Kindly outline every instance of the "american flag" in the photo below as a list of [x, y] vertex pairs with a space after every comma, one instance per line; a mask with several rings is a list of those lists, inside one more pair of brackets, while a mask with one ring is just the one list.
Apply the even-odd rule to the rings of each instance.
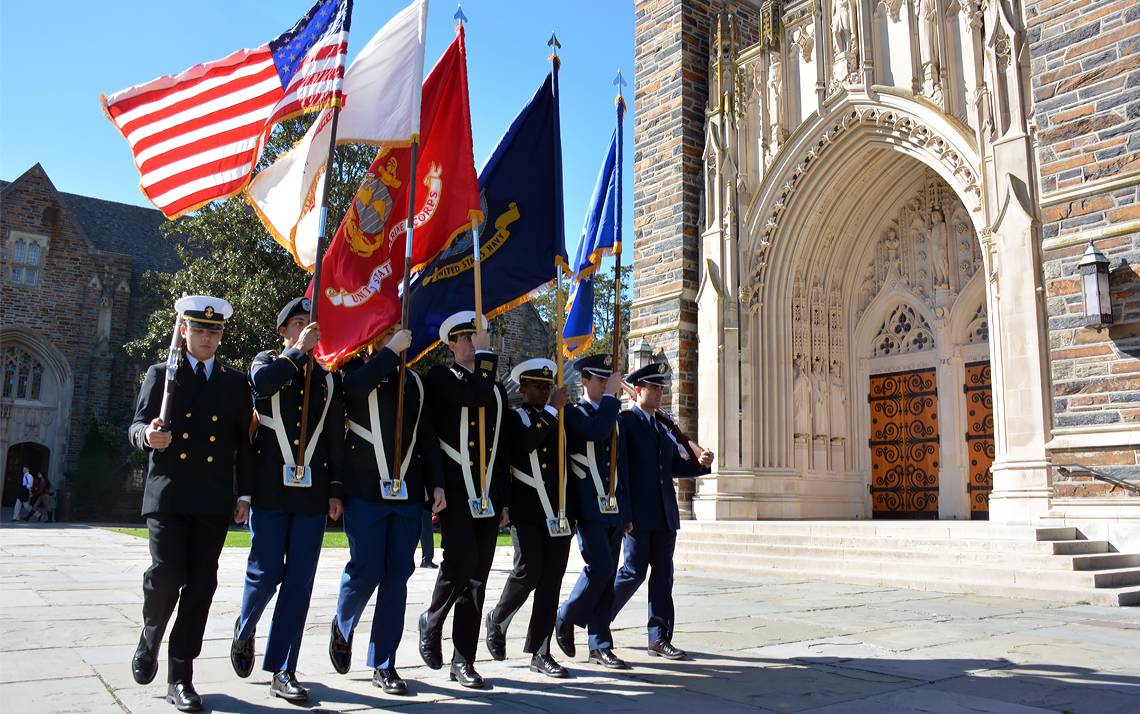
[[272, 127], [283, 119], [342, 104], [341, 92], [353, 0], [319, 0], [293, 28], [260, 47], [240, 50], [222, 59], [195, 66], [175, 76], [164, 76], [102, 98], [106, 113], [128, 142], [140, 174], [140, 188], [170, 220], [215, 200], [233, 195], [246, 187]]

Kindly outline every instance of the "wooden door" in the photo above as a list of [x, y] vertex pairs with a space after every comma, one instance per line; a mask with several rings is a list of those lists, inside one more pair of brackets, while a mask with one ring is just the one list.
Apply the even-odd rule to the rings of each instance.
[[991, 468], [995, 455], [993, 410], [990, 363], [986, 361], [966, 364], [964, 389], [967, 415], [966, 432], [967, 458], [969, 466], [969, 478], [967, 485], [971, 516], [975, 520], [989, 520], [988, 502], [992, 487]]
[[935, 368], [871, 376], [869, 393], [870, 417], [871, 480], [872, 514], [875, 519], [936, 519], [938, 515], [939, 464], [940, 454], [937, 414], [938, 400]]

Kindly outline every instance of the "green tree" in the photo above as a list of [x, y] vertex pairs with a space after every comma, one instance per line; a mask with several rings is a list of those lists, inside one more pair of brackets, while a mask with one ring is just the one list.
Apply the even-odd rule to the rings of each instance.
[[[124, 345], [129, 357], [144, 364], [163, 360], [174, 321], [173, 301], [183, 294], [211, 294], [229, 301], [235, 309], [234, 320], [228, 326], [218, 355], [230, 364], [244, 368], [257, 352], [275, 345], [279, 339], [274, 329], [277, 312], [286, 301], [305, 292], [311, 275], [296, 265], [289, 254], [269, 234], [241, 195], [222, 201], [216, 201], [183, 218], [162, 225], [166, 240], [174, 241], [184, 267], [175, 273], [148, 272], [143, 279], [143, 288], [152, 297], [145, 332]], [[377, 151], [372, 146], [337, 146], [330, 192], [328, 233], [331, 237]], [[301, 139], [313, 116], [283, 122], [271, 135], [257, 169], [267, 166]]]
[[[584, 354], [610, 353], [612, 349], [614, 297], [614, 272], [613, 263], [607, 268], [599, 271], [595, 276], [594, 313], [595, 340]], [[549, 336], [548, 353], [553, 354], [556, 346], [556, 326], [560, 324], [556, 306], [556, 290], [551, 286], [535, 296], [532, 300], [544, 322], [550, 326]], [[630, 313], [632, 298], [632, 270], [630, 266], [622, 266], [621, 339], [623, 343], [627, 341], [630, 325]], [[567, 289], [565, 281], [563, 289]]]

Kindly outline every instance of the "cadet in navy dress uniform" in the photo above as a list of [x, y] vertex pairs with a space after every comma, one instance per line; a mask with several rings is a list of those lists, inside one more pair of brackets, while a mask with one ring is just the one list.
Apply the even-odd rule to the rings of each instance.
[[[439, 513], [444, 555], [428, 610], [419, 617], [419, 650], [426, 664], [434, 670], [443, 667], [440, 639], [444, 620], [453, 607], [452, 638], [454, 650], [449, 677], [467, 688], [481, 688], [484, 684], [474, 665], [486, 585], [494, 555], [498, 530], [508, 522], [509, 458], [499, 430], [508, 401], [504, 387], [496, 381], [498, 357], [490, 350], [485, 318], [481, 330], [476, 331], [474, 311], [464, 311], [450, 316], [440, 328], [440, 337], [453, 353], [454, 363], [449, 367], [438, 365], [431, 369], [425, 379], [427, 398], [442, 454], [446, 499], [449, 507]], [[479, 469], [481, 449], [485, 460], [488, 483], [487, 493], [482, 492]], [[480, 438], [479, 409], [484, 411], [485, 431]], [[489, 517], [475, 517], [472, 509], [482, 509]]]
[[193, 660], [200, 654], [203, 634], [217, 581], [218, 560], [234, 510], [234, 479], [246, 484], [251, 476], [252, 456], [248, 435], [252, 402], [245, 374], [222, 363], [215, 355], [232, 307], [223, 299], [207, 296], [187, 296], [175, 302], [184, 348], [174, 379], [169, 422], [164, 424], [159, 417], [167, 374], [167, 363], [150, 365], [140, 390], [135, 416], [128, 435], [133, 446], [147, 453], [148, 469], [141, 512], [147, 521], [152, 562], [143, 577], [143, 631], [132, 661], [132, 674], [139, 684], [151, 683], [157, 671], [157, 654], [167, 625], [177, 603], [179, 611], [169, 638], [168, 701], [182, 711], [200, 711], [202, 703], [192, 684]]
[[562, 578], [565, 573], [571, 541], [568, 520], [564, 534], [554, 534], [548, 525], [552, 520], [557, 524], [559, 499], [557, 410], [566, 405], [566, 389], [561, 387], [552, 390], [557, 365], [549, 359], [537, 358], [523, 361], [512, 370], [511, 377], [519, 386], [525, 403], [505, 416], [504, 435], [510, 450], [512, 481], [509, 510], [514, 551], [514, 566], [496, 607], [488, 614], [486, 626], [487, 647], [494, 659], [504, 661], [506, 629], [532, 591], [535, 595], [523, 651], [532, 654], [530, 669], [558, 679], [569, 675], [567, 671], [550, 656], [550, 647]]
[[377, 591], [366, 664], [373, 669], [373, 684], [389, 694], [407, 695], [407, 684], [396, 671], [396, 653], [403, 632], [407, 597], [407, 582], [414, 570], [414, 550], [420, 534], [422, 515], [428, 507], [437, 512], [446, 507], [439, 448], [432, 421], [424, 411], [424, 388], [421, 379], [411, 369], [406, 372], [402, 421], [401, 470], [394, 474], [396, 414], [398, 396], [400, 357], [411, 343], [411, 333], [403, 330], [378, 337], [371, 357], [355, 356], [342, 370], [349, 431], [347, 437], [345, 527], [351, 554], [342, 576], [336, 612], [331, 627], [329, 653], [335, 670], [343, 674], [350, 670], [353, 633], [373, 592]]
[[680, 524], [673, 479], [707, 474], [714, 454], [706, 450], [694, 462], [655, 415], [669, 372], [667, 365], [657, 362], [629, 374], [628, 381], [633, 385], [635, 404], [619, 416], [619, 427], [623, 436], [622, 445], [628, 465], [633, 527], [624, 537], [624, 559], [615, 579], [612, 620], [648, 576], [648, 652], [650, 656], [661, 656], [671, 659], [685, 659], [687, 654], [672, 645], [674, 623], [673, 584], [673, 558], [677, 531]]
[[[255, 356], [249, 371], [258, 422], [253, 438], [255, 470], [251, 488], [239, 497], [239, 518], [248, 512], [251, 537], [243, 597], [231, 647], [231, 663], [239, 677], [248, 677], [253, 670], [255, 630], [261, 615], [280, 585], [262, 668], [271, 673], [270, 695], [294, 702], [307, 702], [308, 691], [295, 680], [297, 661], [323, 539], [327, 517], [338, 519], [342, 511], [340, 474], [344, 448], [344, 411], [338, 377], [322, 369], [310, 356], [319, 339], [319, 326], [309, 321], [310, 299], [298, 296], [282, 308], [277, 317], [277, 333], [284, 339], [282, 352], [264, 351]], [[309, 388], [305, 453], [300, 461], [298, 455], [306, 367], [312, 370]], [[306, 472], [293, 466], [308, 467]]]
[[576, 508], [578, 542], [585, 565], [570, 596], [559, 610], [555, 627], [556, 641], [568, 657], [575, 656], [574, 627], [586, 627], [589, 637], [589, 662], [616, 669], [626, 668], [626, 664], [612, 652], [613, 641], [610, 629], [614, 579], [617, 568], [622, 535], [631, 525], [626, 468], [619, 449], [617, 468], [616, 503], [609, 503], [609, 483], [611, 440], [619, 412], [620, 374], [614, 373], [611, 357], [607, 355], [591, 355], [575, 361], [575, 368], [580, 372], [583, 395], [578, 404], [564, 410], [570, 468], [569, 491]]

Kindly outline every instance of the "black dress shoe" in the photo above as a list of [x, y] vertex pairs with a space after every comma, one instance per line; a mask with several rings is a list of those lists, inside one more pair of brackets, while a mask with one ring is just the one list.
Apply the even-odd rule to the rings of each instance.
[[607, 668], [616, 669], [628, 669], [627, 663], [615, 655], [611, 648], [602, 648], [600, 649], [590, 650], [588, 660], [592, 664], [600, 664]]
[[157, 653], [150, 651], [146, 644], [145, 637], [140, 637], [140, 641], [132, 659], [132, 675], [137, 684], [144, 685], [151, 683], [154, 679], [156, 675], [158, 666], [157, 657]]
[[460, 663], [452, 662], [450, 669], [450, 679], [457, 682], [464, 687], [474, 689], [480, 689], [484, 687], [484, 679], [477, 673], [472, 664], [464, 662]]
[[560, 617], [557, 617], [555, 625], [555, 638], [559, 647], [567, 657], [573, 658], [576, 654], [576, 649], [574, 639], [574, 626]]
[[202, 710], [202, 700], [195, 690], [191, 682], [187, 681], [178, 681], [169, 684], [166, 699], [170, 703], [174, 705], [179, 711], [186, 712], [197, 712]]
[[502, 661], [506, 659], [505, 640], [505, 634], [494, 621], [494, 610], [487, 614], [486, 623], [486, 645], [489, 652], [493, 659], [497, 661]]
[[428, 632], [427, 620], [428, 612], [423, 612], [419, 619], [419, 651], [424, 662], [429, 668], [436, 670], [442, 668], [442, 657], [441, 640], [439, 632]]
[[534, 654], [529, 666], [530, 671], [538, 672], [553, 678], [565, 678], [569, 676], [568, 670], [553, 659], [551, 655], [547, 654]]
[[295, 677], [294, 673], [287, 671], [280, 671], [275, 673], [270, 685], [270, 692], [271, 696], [281, 698], [287, 701], [296, 703], [308, 701], [308, 690], [301, 686]]
[[351, 668], [352, 640], [354, 633], [346, 640], [343, 636], [337, 623], [337, 619], [334, 615], [331, 625], [329, 648], [329, 656], [336, 672], [340, 674], [346, 674]]
[[648, 655], [652, 657], [663, 657], [672, 660], [683, 660], [688, 658], [687, 653], [675, 647], [669, 642], [663, 639], [659, 639], [648, 646]]
[[432, 561], [428, 560], [422, 560], [419, 567], [423, 568], [436, 569], [440, 567]]
[[249, 677], [253, 670], [255, 662], [254, 639], [254, 633], [250, 632], [250, 637], [246, 639], [238, 639], [240, 620], [240, 616], [235, 623], [233, 639], [231, 645], [230, 658], [231, 664], [236, 674], [243, 679]]
[[401, 678], [394, 667], [387, 668], [376, 668], [373, 673], [372, 682], [374, 686], [382, 689], [385, 693], [395, 695], [408, 695], [408, 688], [406, 682]]

